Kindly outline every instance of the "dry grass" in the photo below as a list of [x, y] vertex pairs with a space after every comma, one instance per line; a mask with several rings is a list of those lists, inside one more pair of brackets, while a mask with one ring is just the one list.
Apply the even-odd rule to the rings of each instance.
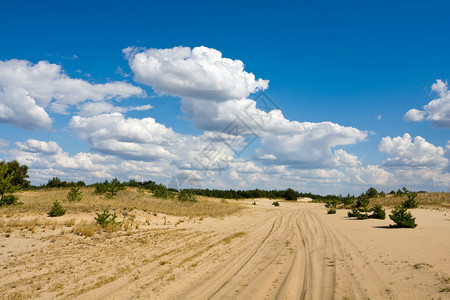
[[[442, 193], [435, 192], [431, 193], [419, 193], [416, 199], [420, 207], [443, 207], [450, 208], [450, 193]], [[402, 196], [388, 195], [386, 197], [374, 198], [370, 200], [372, 205], [376, 204], [380, 204], [386, 207], [393, 207], [399, 205], [407, 199], [406, 195]]]
[[0, 216], [8, 218], [22, 214], [35, 214], [39, 215], [46, 214], [52, 206], [54, 201], [58, 199], [69, 214], [97, 212], [106, 209], [113, 211], [119, 210], [123, 211], [137, 209], [147, 212], [162, 213], [177, 216], [196, 217], [200, 216], [219, 217], [236, 213], [242, 208], [237, 203], [225, 203], [213, 198], [197, 196], [197, 203], [186, 202], [182, 202], [172, 199], [162, 199], [154, 197], [148, 192], [129, 187], [125, 190], [119, 191], [117, 197], [113, 199], [107, 199], [103, 196], [95, 193], [93, 188], [82, 188], [83, 198], [80, 202], [69, 202], [66, 198], [69, 188], [40, 190], [38, 191], [26, 191], [16, 194], [24, 205], [5, 206], [0, 209]]
[[99, 226], [94, 222], [89, 222], [83, 221], [73, 227], [73, 232], [76, 234], [83, 236], [90, 237], [94, 236], [95, 232], [99, 229]]

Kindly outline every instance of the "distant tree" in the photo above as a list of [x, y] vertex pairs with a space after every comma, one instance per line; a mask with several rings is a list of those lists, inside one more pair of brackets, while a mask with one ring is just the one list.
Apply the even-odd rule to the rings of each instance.
[[368, 198], [376, 198], [378, 195], [378, 193], [376, 189], [372, 187], [371, 187], [366, 191], [366, 196], [367, 194]]
[[11, 171], [6, 163], [3, 160], [0, 164], [0, 205], [15, 204], [17, 203], [17, 198], [12, 194], [19, 190], [21, 186], [18, 184], [13, 184], [14, 178], [14, 171]]
[[299, 193], [294, 190], [290, 188], [286, 189], [288, 190], [285, 190], [284, 196], [285, 200], [297, 200], [299, 196]]
[[25, 178], [29, 178], [29, 175], [27, 174], [28, 170], [28, 166], [24, 165], [21, 165], [15, 160], [6, 163], [8, 170], [8, 174], [13, 173], [12, 184], [14, 185], [18, 185], [23, 189], [30, 187], [30, 182], [25, 179]]

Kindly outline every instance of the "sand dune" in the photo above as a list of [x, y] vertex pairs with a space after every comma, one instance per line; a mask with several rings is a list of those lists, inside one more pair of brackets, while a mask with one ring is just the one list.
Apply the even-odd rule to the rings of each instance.
[[337, 215], [327, 215], [323, 204], [280, 202], [280, 207], [273, 207], [270, 200], [258, 199], [256, 207], [245, 201], [247, 208], [237, 215], [220, 218], [198, 218], [184, 219], [160, 215], [131, 233], [121, 232], [96, 234], [92, 239], [54, 230], [1, 237], [2, 270], [0, 291], [4, 297], [100, 299], [262, 299], [450, 299], [450, 211], [417, 209], [412, 211], [419, 225], [416, 229], [387, 229], [390, 220], [352, 220], [345, 217], [346, 210], [338, 210]]

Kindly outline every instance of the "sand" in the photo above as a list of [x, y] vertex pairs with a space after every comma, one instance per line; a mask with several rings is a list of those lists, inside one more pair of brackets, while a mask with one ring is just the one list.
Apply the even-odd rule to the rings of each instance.
[[[247, 208], [237, 215], [220, 218], [186, 218], [161, 215], [149, 215], [136, 211], [138, 228], [133, 224], [132, 229], [97, 233], [92, 238], [73, 234], [70, 225], [51, 228], [43, 226], [32, 229], [15, 230], [6, 237], [5, 231], [0, 238], [0, 292], [3, 298], [72, 299], [339, 299], [450, 299], [450, 210], [412, 209], [418, 225], [416, 229], [390, 229], [391, 220], [354, 220], [346, 217], [346, 210], [338, 210], [337, 215], [327, 215], [324, 204], [280, 201], [280, 207], [274, 207], [269, 199], [255, 199], [256, 205], [251, 205], [251, 201], [241, 201]], [[91, 219], [91, 214], [66, 216], [60, 218]]]

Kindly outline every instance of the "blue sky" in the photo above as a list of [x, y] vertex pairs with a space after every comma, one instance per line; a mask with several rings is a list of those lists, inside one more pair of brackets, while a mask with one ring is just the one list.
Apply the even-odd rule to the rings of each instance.
[[[32, 183], [40, 184], [55, 176], [68, 180], [100, 181], [109, 178], [151, 180], [168, 184], [174, 178], [189, 178], [185, 185], [215, 188], [292, 188], [320, 193], [358, 193], [372, 186], [385, 191], [404, 186], [432, 191], [448, 191], [450, 187], [449, 160], [450, 97], [447, 81], [450, 77], [449, 1], [351, 1], [311, 3], [304, 1], [255, 2], [251, 1], [202, 2], [102, 1], [23, 1], [19, 4], [3, 1], [0, 5], [0, 158], [4, 160], [16, 159], [29, 165]], [[280, 110], [271, 112], [259, 109], [261, 103], [253, 101], [258, 91], [269, 97]], [[211, 164], [214, 152], [226, 163], [221, 168]], [[234, 136], [224, 131], [231, 123], [238, 126]], [[254, 118], [264, 120], [264, 126], [257, 126]]]

